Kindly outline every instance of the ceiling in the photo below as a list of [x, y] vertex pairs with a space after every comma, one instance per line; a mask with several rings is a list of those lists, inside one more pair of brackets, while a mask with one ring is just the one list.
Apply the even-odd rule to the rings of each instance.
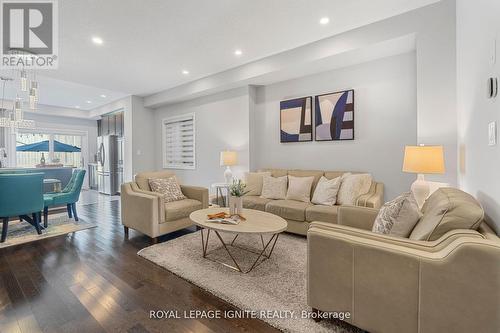
[[[437, 0], [241, 0], [150, 0], [146, 1], [128, 0], [59, 0], [59, 69], [38, 73], [43, 77], [66, 81], [61, 83], [70, 86], [69, 81], [90, 87], [80, 89], [73, 85], [70, 90], [60, 90], [55, 80], [46, 79], [52, 84], [41, 88], [51, 96], [46, 102], [57, 106], [92, 108], [100, 105], [85, 105], [86, 100], [99, 101], [99, 94], [105, 94], [110, 96], [106, 102], [131, 94], [145, 96], [248, 63], [290, 49], [436, 2]], [[95, 45], [91, 40], [94, 35], [103, 39], [103, 45]], [[318, 24], [321, 17], [330, 17], [330, 23], [326, 25]], [[242, 56], [234, 56], [235, 49], [242, 49]], [[182, 73], [183, 69], [189, 70], [189, 76]]]

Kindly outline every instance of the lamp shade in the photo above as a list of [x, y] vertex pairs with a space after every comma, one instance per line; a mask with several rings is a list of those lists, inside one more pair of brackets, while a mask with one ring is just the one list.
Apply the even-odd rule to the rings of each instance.
[[223, 166], [232, 166], [237, 164], [237, 153], [234, 151], [222, 151], [220, 154], [220, 165]]
[[445, 172], [443, 146], [406, 146], [405, 149], [403, 169], [403, 172], [425, 174], [442, 174]]

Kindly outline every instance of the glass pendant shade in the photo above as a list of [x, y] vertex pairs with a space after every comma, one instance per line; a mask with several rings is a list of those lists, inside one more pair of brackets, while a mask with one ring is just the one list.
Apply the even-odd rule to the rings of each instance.
[[39, 98], [39, 86], [37, 81], [31, 81], [30, 86], [30, 95], [32, 95], [33, 94], [35, 98], [35, 102], [38, 102]]
[[28, 75], [26, 71], [26, 70], [23, 69], [20, 74], [21, 90], [25, 92], [28, 90]]
[[22, 107], [22, 99], [18, 97], [17, 97], [14, 104], [14, 111], [21, 111]]
[[36, 108], [37, 101], [35, 89], [31, 88], [30, 90], [29, 99], [29, 107], [31, 110], [35, 110]]

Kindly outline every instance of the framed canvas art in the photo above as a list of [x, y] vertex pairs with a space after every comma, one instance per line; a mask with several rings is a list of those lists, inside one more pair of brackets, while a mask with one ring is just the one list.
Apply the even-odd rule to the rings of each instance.
[[354, 89], [315, 96], [315, 141], [321, 141], [350, 140], [354, 140]]
[[312, 98], [311, 96], [305, 97], [288, 100], [280, 102], [280, 143], [293, 142], [297, 142], [312, 141]]

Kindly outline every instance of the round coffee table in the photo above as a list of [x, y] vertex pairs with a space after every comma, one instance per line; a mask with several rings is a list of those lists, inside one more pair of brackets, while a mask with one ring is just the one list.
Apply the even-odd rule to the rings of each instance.
[[[286, 230], [287, 226], [287, 222], [282, 218], [273, 214], [256, 210], [247, 209], [243, 209], [242, 215], [246, 220], [240, 222], [236, 225], [209, 222], [207, 215], [222, 212], [229, 212], [229, 208], [208, 208], [206, 209], [198, 210], [190, 214], [190, 218], [195, 224], [201, 228], [202, 253], [203, 257], [211, 260], [242, 273], [247, 273], [251, 271], [271, 256], [280, 233]], [[235, 266], [207, 257], [210, 253], [220, 248], [207, 252], [210, 232], [214, 232], [222, 245], [232, 260]], [[230, 247], [237, 247], [251, 253], [259, 255], [252, 266], [247, 270], [243, 270], [240, 265], [229, 250]], [[260, 236], [262, 244], [262, 249], [257, 250], [240, 247], [234, 243], [240, 234], [252, 234]], [[230, 243], [226, 243], [221, 236], [219, 232], [231, 233], [235, 235]], [[264, 243], [264, 236], [270, 236], [268, 241]], [[204, 232], [206, 228], [206, 237]]]

